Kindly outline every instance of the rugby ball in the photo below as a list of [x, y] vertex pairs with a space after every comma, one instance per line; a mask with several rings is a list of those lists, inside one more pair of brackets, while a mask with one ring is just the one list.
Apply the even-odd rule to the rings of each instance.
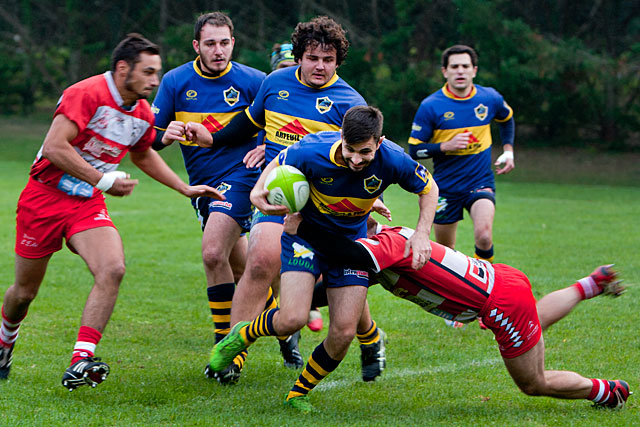
[[309, 197], [309, 185], [303, 173], [294, 167], [287, 165], [283, 165], [275, 168], [269, 173], [265, 181], [265, 187], [269, 192], [267, 196], [268, 202], [273, 205], [282, 205], [287, 207], [291, 213], [300, 211], [306, 203]]

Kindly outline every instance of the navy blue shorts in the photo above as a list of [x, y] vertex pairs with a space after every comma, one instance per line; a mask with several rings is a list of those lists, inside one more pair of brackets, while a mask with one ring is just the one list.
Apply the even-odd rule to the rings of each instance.
[[469, 212], [471, 207], [477, 200], [484, 199], [490, 199], [495, 206], [495, 194], [493, 190], [489, 188], [483, 188], [479, 189], [475, 189], [469, 192], [453, 194], [441, 193], [438, 199], [438, 204], [434, 220], [434, 224], [451, 224], [463, 219], [463, 212], [465, 208]]
[[199, 197], [191, 200], [191, 201], [203, 231], [210, 214], [214, 212], [221, 212], [233, 218], [240, 226], [243, 232], [248, 232], [250, 228], [253, 211], [249, 196], [253, 186], [253, 182], [247, 183], [240, 181], [227, 180], [211, 185], [226, 196], [226, 200], [222, 201], [206, 197]]
[[281, 274], [290, 271], [295, 271], [310, 272], [317, 280], [321, 273], [323, 277], [323, 284], [330, 288], [349, 286], [369, 286], [369, 275], [367, 271], [344, 268], [329, 267], [324, 257], [313, 249], [307, 242], [296, 235], [291, 235], [283, 232], [281, 239]]

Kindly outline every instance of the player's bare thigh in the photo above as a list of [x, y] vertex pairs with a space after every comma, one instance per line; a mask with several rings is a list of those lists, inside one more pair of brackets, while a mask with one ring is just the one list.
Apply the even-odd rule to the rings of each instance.
[[283, 225], [278, 223], [270, 222], [262, 222], [253, 226], [250, 232], [246, 272], [249, 276], [262, 275], [266, 272], [270, 272], [269, 277], [264, 277], [269, 279], [269, 283], [279, 273], [280, 267], [280, 262], [281, 244], [280, 240], [283, 230]]
[[474, 225], [474, 236], [476, 245], [482, 249], [489, 249], [492, 242], [492, 229], [495, 213], [495, 204], [489, 199], [479, 199], [472, 204], [470, 211], [470, 216]]
[[523, 391], [535, 386], [540, 383], [544, 383], [544, 353], [545, 349], [543, 337], [541, 336], [539, 341], [535, 346], [525, 353], [519, 356], [512, 358], [503, 358], [506, 367], [509, 373], [518, 387]]
[[451, 248], [454, 249], [456, 241], [456, 234], [458, 222], [448, 224], [433, 224], [434, 233], [435, 233], [436, 242]]
[[69, 238], [69, 246], [78, 253], [87, 265], [91, 273], [96, 277], [100, 275], [115, 276], [123, 277], [125, 266], [123, 244], [120, 236], [118, 232], [115, 228], [109, 226], [88, 229], [74, 234]]

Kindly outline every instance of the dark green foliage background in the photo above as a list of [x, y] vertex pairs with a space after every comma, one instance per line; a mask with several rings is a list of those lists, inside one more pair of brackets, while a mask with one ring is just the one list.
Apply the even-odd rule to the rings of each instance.
[[640, 16], [640, 2], [617, 0], [566, 1], [450, 0], [373, 0], [369, 1], [305, 0], [183, 1], [155, 0], [137, 2], [128, 0], [98, 1], [67, 0], [63, 2], [27, 0], [0, 0], [0, 74], [3, 84], [0, 100], [0, 113], [23, 113], [38, 110], [50, 111], [65, 86], [107, 69], [111, 50], [126, 33], [137, 30], [162, 46], [165, 71], [195, 57], [191, 45], [194, 18], [200, 13], [219, 9], [228, 13], [234, 21], [236, 42], [235, 59], [265, 71], [269, 69], [268, 56], [273, 43], [288, 40], [297, 22], [322, 14], [333, 16], [347, 30], [351, 45], [349, 56], [338, 72], [372, 104], [380, 107], [386, 117], [386, 134], [401, 144], [406, 141], [413, 116], [421, 100], [444, 84], [439, 68], [441, 51], [456, 42], [474, 45], [480, 56], [477, 84], [497, 87], [514, 109], [517, 123], [517, 144], [525, 146], [584, 147], [630, 151], [640, 147]]

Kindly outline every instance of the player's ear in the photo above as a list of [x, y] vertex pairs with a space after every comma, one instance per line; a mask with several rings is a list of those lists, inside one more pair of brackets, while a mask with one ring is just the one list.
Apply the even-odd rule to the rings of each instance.
[[199, 48], [199, 44], [198, 40], [194, 40], [196, 39], [192, 40], [192, 45], [196, 54], [200, 55]]
[[115, 71], [116, 69], [116, 73], [121, 73], [128, 74], [130, 66], [129, 65], [125, 60], [119, 60], [116, 64]]
[[379, 140], [377, 144], [377, 148], [379, 148], [381, 144], [385, 138], [385, 137], [386, 136], [382, 135]]

